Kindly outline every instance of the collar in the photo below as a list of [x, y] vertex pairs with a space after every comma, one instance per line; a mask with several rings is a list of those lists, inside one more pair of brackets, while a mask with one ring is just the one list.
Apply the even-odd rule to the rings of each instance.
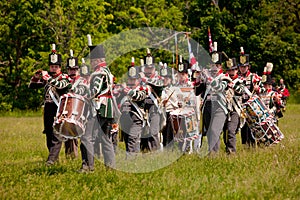
[[217, 76], [223, 73], [223, 70], [221, 68], [218, 72]]
[[62, 72], [60, 72], [60, 73], [52, 75], [52, 78], [56, 78], [62, 74]]
[[232, 80], [234, 80], [238, 78], [238, 74], [234, 75], [236, 76], [231, 77], [229, 76]]
[[80, 75], [77, 75], [76, 77], [72, 79], [72, 82], [75, 83], [80, 77]]
[[103, 62], [98, 63], [96, 67], [95, 66], [95, 71], [100, 70], [101, 67], [106, 67], [107, 66], [105, 61]]
[[250, 70], [248, 70], [243, 76], [247, 77], [251, 74]]

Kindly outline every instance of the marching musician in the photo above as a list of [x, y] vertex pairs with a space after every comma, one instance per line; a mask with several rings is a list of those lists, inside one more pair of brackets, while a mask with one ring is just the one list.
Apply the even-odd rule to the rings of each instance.
[[[73, 50], [70, 50], [70, 56], [67, 60], [67, 69], [68, 75], [71, 81], [72, 86], [70, 89], [70, 91], [76, 94], [83, 95], [88, 91], [86, 87], [80, 84], [83, 79], [81, 79], [79, 74], [78, 59], [77, 57], [73, 57]], [[69, 139], [65, 141], [65, 153], [67, 157], [70, 156], [71, 158], [75, 158], [78, 157], [78, 140], [76, 139]]]
[[62, 143], [58, 138], [54, 132], [53, 127], [54, 119], [56, 115], [57, 109], [59, 105], [59, 100], [60, 96], [68, 92], [71, 87], [70, 79], [67, 74], [63, 74], [61, 70], [61, 65], [62, 59], [61, 54], [57, 54], [56, 51], [55, 44], [52, 44], [52, 51], [49, 55], [49, 73], [46, 71], [38, 70], [32, 78], [28, 87], [34, 89], [43, 87], [45, 88], [44, 97], [44, 131], [42, 132], [46, 134], [47, 147], [49, 152], [48, 158], [45, 164], [49, 166], [58, 161], [61, 147]]
[[189, 77], [189, 62], [183, 58], [181, 54], [179, 57], [179, 62], [177, 68], [178, 68], [177, 77], [177, 82], [178, 83], [174, 84], [180, 87], [191, 87], [192, 85], [191, 78], [193, 77]]
[[272, 80], [271, 73], [273, 68], [273, 64], [269, 62], [268, 62], [265, 67], [266, 74], [264, 75], [267, 77], [262, 79], [263, 86], [264, 84], [265, 91], [259, 95], [261, 99], [265, 105], [270, 111], [270, 113], [274, 118], [275, 121], [277, 121], [276, 117], [280, 118], [284, 116], [282, 115], [281, 111], [281, 107], [282, 103], [281, 98], [281, 94], [280, 94], [272, 89]]
[[[190, 62], [186, 60], [180, 54], [179, 59], [179, 61], [177, 67], [178, 71], [177, 72], [177, 81], [175, 85], [177, 89], [175, 92], [175, 96], [177, 96], [179, 108], [184, 111], [186, 108], [191, 109], [195, 111], [197, 106], [196, 97], [193, 86], [192, 77], [192, 70], [190, 67]], [[187, 140], [185, 140], [186, 133], [183, 134], [185, 134], [184, 139], [184, 141], [179, 141], [178, 143], [179, 149], [185, 153], [187, 152], [191, 153], [193, 151], [192, 147], [193, 141], [191, 140], [187, 142]]]
[[[123, 88], [126, 95], [121, 101], [121, 116], [120, 120], [121, 124], [121, 129], [124, 136], [124, 140], [126, 148], [126, 153], [127, 159], [130, 159], [138, 153], [140, 152], [141, 138], [143, 130], [146, 125], [145, 113], [144, 108], [144, 100], [148, 95], [148, 87], [144, 86], [140, 86], [140, 79], [139, 75], [140, 71], [140, 67], [134, 65], [134, 58], [132, 58], [131, 66], [128, 67], [128, 74], [127, 87]], [[143, 62], [141, 64], [143, 67]]]
[[[90, 108], [90, 105], [87, 99], [91, 95], [89, 94], [88, 81], [89, 71], [88, 67], [85, 63], [84, 57], [82, 60], [82, 64], [80, 67], [78, 62], [78, 58], [73, 56], [73, 52], [74, 51], [70, 50], [70, 58], [67, 59], [67, 66], [68, 74], [71, 79], [72, 87], [70, 91], [81, 96], [85, 97], [87, 106], [86, 108]], [[86, 118], [87, 122], [85, 132], [80, 139], [81, 141], [80, 146], [82, 162], [82, 166], [78, 172], [83, 173], [94, 171], [94, 157], [93, 153], [92, 132], [90, 129], [93, 127], [93, 122], [91, 125], [90, 114], [91, 116], [90, 109], [86, 114]], [[70, 144], [68, 145], [71, 147], [75, 145], [76, 149], [75, 152], [77, 152], [78, 140], [68, 140]]]
[[277, 92], [281, 94], [282, 95], [281, 100], [282, 98], [282, 107], [283, 113], [286, 109], [286, 107], [287, 99], [290, 95], [289, 91], [284, 83], [284, 80], [282, 79], [280, 79], [279, 84], [279, 88], [278, 86]]
[[224, 75], [230, 77], [232, 81], [228, 85], [228, 87], [226, 91], [226, 95], [228, 112], [226, 121], [224, 126], [223, 133], [223, 138], [226, 148], [226, 153], [230, 154], [234, 154], [236, 151], [236, 135], [239, 129], [241, 115], [242, 109], [242, 100], [241, 96], [243, 92], [244, 88], [244, 86], [242, 82], [238, 77], [238, 69], [236, 61], [236, 58], [229, 58], [226, 62], [227, 69], [227, 73]]
[[179, 108], [179, 104], [177, 96], [178, 89], [177, 87], [173, 87], [171, 83], [172, 81], [172, 71], [173, 69], [168, 67], [166, 62], [160, 70], [160, 74], [164, 79], [164, 85], [165, 87], [162, 93], [162, 104], [165, 109], [166, 113], [166, 124], [163, 128], [162, 130], [163, 140], [163, 146], [165, 147], [171, 143], [172, 143], [173, 139], [173, 135], [172, 122], [170, 116], [170, 112], [171, 112]]
[[88, 34], [88, 42], [90, 50], [90, 62], [92, 67], [95, 71], [91, 74], [90, 81], [90, 90], [93, 103], [97, 113], [96, 116], [99, 124], [100, 130], [98, 134], [101, 142], [101, 147], [104, 159], [104, 164], [109, 168], [116, 168], [115, 154], [112, 139], [112, 133], [117, 129], [115, 120], [114, 116], [117, 111], [117, 105], [114, 105], [114, 101], [112, 95], [113, 80], [113, 76], [110, 71], [106, 64], [104, 51], [104, 47], [101, 45], [93, 46], [90, 38]]
[[141, 140], [141, 151], [155, 151], [160, 149], [160, 142], [159, 133], [161, 129], [161, 125], [165, 123], [165, 118], [164, 114], [161, 109], [160, 105], [161, 101], [161, 95], [164, 87], [162, 78], [159, 76], [157, 74], [154, 63], [154, 58], [151, 54], [150, 50], [147, 48], [147, 54], [144, 58], [144, 69], [145, 75], [142, 71], [140, 74], [142, 80], [146, 85], [146, 86], [150, 88], [149, 94], [144, 101], [145, 105], [144, 107], [147, 117], [149, 124], [145, 130]]
[[[252, 93], [254, 93], [259, 94], [265, 90], [261, 82], [261, 77], [259, 76], [255, 73], [250, 72], [250, 69], [249, 54], [245, 54], [244, 51], [243, 47], [241, 47], [241, 50], [238, 68], [239, 68], [239, 77], [244, 83], [248, 90]], [[246, 144], [246, 145], [254, 147], [255, 145], [255, 141], [251, 134], [251, 131], [247, 123], [245, 123], [241, 130], [241, 132], [242, 144]], [[242, 96], [242, 103], [244, 103], [248, 101], [250, 97], [247, 93], [248, 92], [244, 92]]]
[[217, 44], [218, 43], [214, 42], [214, 49], [212, 53], [212, 62], [209, 75], [206, 71], [201, 72], [205, 75], [202, 81], [199, 76], [196, 82], [195, 89], [196, 95], [201, 95], [204, 101], [203, 106], [203, 117], [204, 129], [203, 135], [206, 135], [208, 139], [208, 148], [209, 154], [212, 154], [218, 152], [220, 148], [220, 138], [227, 115], [228, 111], [226, 103], [226, 99], [224, 93], [231, 79], [223, 74], [222, 67], [222, 53], [217, 51]]

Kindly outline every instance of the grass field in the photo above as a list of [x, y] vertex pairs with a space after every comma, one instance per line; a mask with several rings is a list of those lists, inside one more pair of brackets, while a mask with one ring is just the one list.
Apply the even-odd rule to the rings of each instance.
[[289, 105], [285, 115], [279, 122], [279, 127], [286, 136], [281, 143], [267, 148], [244, 149], [240, 143], [240, 135], [238, 135], [237, 156], [227, 156], [224, 152], [224, 147], [222, 143], [222, 150], [216, 157], [202, 157], [195, 154], [182, 156], [166, 167], [147, 173], [129, 173], [122, 171], [106, 170], [102, 162], [98, 160], [95, 161], [96, 168], [94, 173], [88, 174], [79, 174], [75, 171], [80, 168], [81, 162], [80, 158], [73, 160], [67, 160], [62, 150], [60, 157], [60, 163], [51, 167], [46, 167], [47, 149], [45, 143], [45, 137], [42, 133], [42, 117], [15, 117], [9, 116], [0, 118], [0, 151], [0, 199], [300, 199], [300, 142], [299, 138], [300, 128], [300, 105]]

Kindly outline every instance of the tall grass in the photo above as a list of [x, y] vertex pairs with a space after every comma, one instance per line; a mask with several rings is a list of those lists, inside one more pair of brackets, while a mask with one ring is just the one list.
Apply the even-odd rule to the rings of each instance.
[[161, 169], [147, 173], [128, 173], [121, 171], [107, 170], [99, 159], [95, 161], [96, 171], [91, 174], [79, 174], [75, 171], [80, 168], [81, 162], [80, 158], [73, 160], [67, 160], [62, 151], [60, 155], [60, 163], [51, 167], [44, 166], [47, 155], [47, 149], [45, 143], [45, 137], [42, 133], [42, 117], [0, 117], [0, 124], [0, 171], [0, 199], [299, 199], [300, 195], [300, 142], [299, 138], [300, 128], [300, 105], [289, 105], [285, 115], [279, 122], [279, 127], [285, 135], [284, 140], [278, 144], [267, 148], [247, 149], [240, 144], [240, 135], [237, 135], [238, 139], [237, 152], [236, 156], [227, 156], [224, 151], [224, 147], [222, 143], [222, 151], [214, 157], [201, 157], [195, 154], [182, 156], [170, 165]]

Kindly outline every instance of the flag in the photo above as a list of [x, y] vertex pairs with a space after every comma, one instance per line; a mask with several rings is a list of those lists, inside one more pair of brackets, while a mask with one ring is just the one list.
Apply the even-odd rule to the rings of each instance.
[[196, 62], [197, 62], [195, 57], [192, 51], [191, 46], [189, 39], [188, 37], [187, 39], [188, 44], [189, 58], [189, 62], [192, 69], [193, 70], [194, 70]]
[[209, 46], [209, 53], [212, 53], [213, 49], [213, 42], [211, 36], [210, 27], [208, 27], [208, 32]]

